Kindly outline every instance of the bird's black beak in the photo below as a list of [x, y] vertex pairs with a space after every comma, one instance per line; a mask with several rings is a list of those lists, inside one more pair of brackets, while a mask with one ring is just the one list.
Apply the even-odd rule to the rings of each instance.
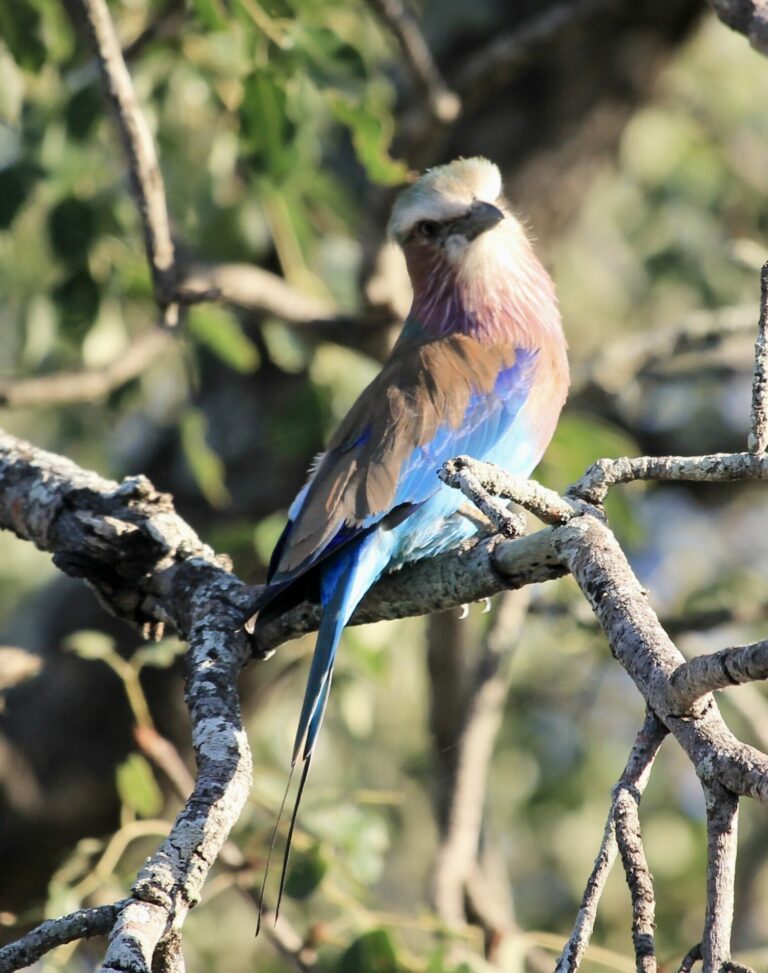
[[486, 202], [475, 202], [467, 213], [454, 222], [455, 232], [463, 236], [469, 241], [473, 240], [481, 234], [494, 227], [505, 218], [503, 212], [495, 206]]

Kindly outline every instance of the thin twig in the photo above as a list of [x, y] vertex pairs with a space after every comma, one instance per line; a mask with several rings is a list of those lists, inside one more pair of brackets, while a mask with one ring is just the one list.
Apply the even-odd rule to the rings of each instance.
[[487, 99], [490, 93], [508, 84], [517, 72], [528, 63], [541, 46], [563, 31], [608, 6], [614, 0], [579, 0], [551, 5], [541, 12], [525, 21], [509, 32], [495, 38], [470, 58], [456, 80], [455, 87], [461, 96], [465, 112], [477, 105], [479, 101]]
[[458, 96], [448, 88], [435, 62], [417, 19], [402, 0], [368, 0], [397, 39], [413, 78], [425, 99], [429, 113], [440, 124], [450, 124], [456, 120], [461, 110], [461, 102]]
[[566, 496], [598, 505], [602, 504], [610, 488], [616, 485], [637, 481], [652, 481], [729, 482], [739, 480], [759, 480], [768, 479], [768, 456], [746, 453], [721, 453], [690, 457], [672, 456], [601, 459], [591, 465], [584, 475], [568, 489]]
[[102, 367], [17, 379], [0, 379], [0, 404], [15, 407], [50, 407], [78, 402], [93, 402], [103, 399], [113, 391], [142, 374], [150, 364], [171, 345], [172, 336], [168, 331], [157, 328], [151, 328], [140, 333], [124, 351], [113, 361]]
[[194, 304], [209, 301], [223, 301], [256, 311], [274, 316], [285, 322], [297, 324], [336, 318], [338, 307], [331, 301], [308, 294], [293, 287], [284, 279], [257, 266], [249, 264], [229, 263], [210, 264], [198, 262], [183, 268], [180, 272], [177, 294], [181, 303]]
[[701, 961], [702, 957], [702, 944], [698, 943], [693, 946], [683, 958], [678, 969], [677, 973], [690, 973], [697, 962]]
[[57, 919], [47, 920], [14, 942], [0, 949], [0, 973], [8, 973], [30, 967], [45, 954], [60, 945], [77, 940], [107, 934], [112, 928], [121, 908], [126, 904], [128, 900], [122, 900], [116, 903], [92, 908], [82, 909]]
[[112, 108], [125, 151], [133, 189], [142, 221], [146, 251], [152, 274], [156, 300], [160, 308], [164, 325], [173, 326], [178, 323], [179, 309], [175, 299], [177, 272], [164, 186], [152, 135], [140, 109], [106, 0], [77, 0], [86, 22], [98, 62], [104, 89]]
[[632, 901], [632, 937], [635, 955], [637, 973], [656, 973], [657, 967], [654, 936], [655, 922], [655, 897], [652, 880], [642, 841], [638, 809], [638, 795], [633, 794], [626, 788], [622, 788], [614, 802], [614, 818], [616, 830], [616, 839]]
[[521, 518], [512, 514], [493, 497], [499, 497], [512, 500], [527, 509], [545, 523], [556, 525], [564, 523], [580, 512], [580, 508], [532, 480], [512, 475], [491, 464], [481, 462], [465, 456], [459, 456], [443, 464], [443, 468], [437, 472], [440, 479], [449, 486], [459, 489], [491, 520], [496, 530], [508, 537], [514, 537], [523, 532], [520, 528]]
[[754, 454], [764, 454], [768, 445], [768, 337], [767, 333], [768, 325], [768, 260], [762, 267], [760, 279], [760, 309], [757, 336], [755, 346], [755, 364], [752, 388], [751, 423], [751, 430], [748, 442], [748, 449]]
[[673, 675], [670, 681], [670, 687], [679, 702], [680, 712], [685, 712], [690, 705], [709, 692], [754, 681], [768, 679], [768, 639], [751, 644], [726, 649], [707, 655], [699, 656], [681, 666]]
[[730, 959], [732, 926], [734, 906], [735, 872], [737, 855], [738, 797], [717, 782], [703, 783], [706, 804], [708, 861], [707, 866], [707, 897], [706, 914], [702, 946], [703, 967], [705, 971], [720, 971]]
[[599, 902], [617, 854], [617, 808], [628, 801], [632, 802], [636, 808], [648, 783], [654, 760], [668, 731], [655, 715], [649, 711], [635, 741], [625, 768], [614, 789], [611, 807], [608, 814], [601, 846], [592, 872], [588, 880], [573, 930], [558, 960], [555, 973], [574, 973], [578, 970], [592, 935]]

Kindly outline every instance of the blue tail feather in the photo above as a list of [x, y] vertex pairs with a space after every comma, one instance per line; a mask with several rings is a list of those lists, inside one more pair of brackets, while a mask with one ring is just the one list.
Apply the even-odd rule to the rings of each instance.
[[329, 694], [337, 648], [344, 628], [363, 596], [380, 575], [390, 558], [391, 535], [385, 531], [367, 535], [351, 544], [328, 562], [321, 575], [321, 592], [322, 616], [295, 739], [291, 764], [291, 776], [300, 757], [303, 766], [296, 798], [293, 807], [282, 865], [278, 896], [275, 909], [275, 921], [278, 916], [286, 879], [293, 836], [297, 815], [314, 750], [322, 723]]

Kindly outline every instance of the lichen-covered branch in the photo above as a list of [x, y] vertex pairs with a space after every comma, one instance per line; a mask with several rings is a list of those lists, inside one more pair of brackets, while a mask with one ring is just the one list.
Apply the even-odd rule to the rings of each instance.
[[656, 973], [657, 967], [654, 933], [655, 927], [655, 896], [651, 875], [642, 841], [638, 808], [638, 796], [623, 787], [614, 799], [614, 816], [616, 839], [632, 901], [632, 935], [637, 973]]
[[497, 467], [462, 456], [446, 462], [438, 473], [439, 478], [448, 485], [462, 491], [488, 518], [499, 533], [509, 537], [518, 536], [524, 532], [525, 520], [509, 512], [496, 498], [512, 499], [546, 523], [555, 525], [567, 522], [579, 508], [565, 501], [557, 494], [528, 479], [511, 475]]
[[[752, 388], [751, 421], [751, 430], [748, 442], [749, 451], [759, 455], [764, 454], [768, 445], [768, 261], [761, 270], [760, 285], [760, 307], [757, 337], [755, 347], [755, 364]], [[768, 13], [764, 6], [762, 14], [765, 33], [766, 50], [768, 51]]]
[[[110, 611], [151, 633], [167, 622], [189, 641], [187, 695], [198, 767], [194, 790], [166, 841], [140, 872], [129, 901], [120, 908], [103, 969], [147, 973], [160, 951], [170, 965], [181, 968], [178, 932], [247, 797], [250, 786], [250, 756], [241, 723], [235, 686], [237, 675], [252, 649], [264, 656], [284, 640], [317, 627], [318, 607], [304, 603], [272, 624], [250, 646], [241, 625], [258, 593], [246, 588], [175, 513], [170, 497], [158, 493], [144, 477], [131, 477], [118, 484], [0, 432], [0, 525], [52, 553], [61, 570], [90, 582]], [[735, 480], [768, 478], [768, 458], [751, 453], [708, 456], [622, 459], [598, 462], [565, 497], [462, 457], [444, 470], [445, 481], [462, 489], [507, 533], [509, 513], [490, 496], [489, 490], [511, 499], [553, 526], [514, 540], [489, 535], [457, 552], [414, 565], [381, 580], [357, 610], [354, 623], [417, 614], [455, 606], [571, 571], [605, 631], [613, 653], [632, 678], [651, 711], [682, 745], [706, 787], [768, 802], [768, 757], [736, 739], [723, 721], [710, 689], [762, 676], [765, 670], [764, 645], [747, 646], [709, 661], [686, 663], [657, 618], [599, 508], [610, 486], [635, 479]], [[643, 884], [642, 856], [626, 854], [629, 874], [638, 878], [634, 920], [639, 960], [652, 959], [652, 894]], [[609, 866], [619, 828], [618, 818], [606, 841], [596, 887]], [[578, 957], [591, 930], [587, 911], [569, 955]], [[723, 937], [710, 925], [706, 948], [721, 954]], [[639, 835], [631, 807], [626, 843]]]
[[30, 967], [43, 956], [58, 946], [73, 941], [107, 934], [113, 927], [117, 917], [127, 900], [113, 904], [78, 910], [71, 914], [55, 919], [45, 921], [13, 943], [0, 948], [0, 973], [5, 973]]
[[764, 0], [710, 0], [710, 4], [722, 21], [732, 29], [746, 36], [754, 48], [764, 54], [768, 54], [768, 13]]
[[768, 457], [746, 453], [727, 453], [688, 457], [672, 456], [601, 459], [594, 463], [578, 481], [569, 488], [567, 496], [596, 505], [602, 504], [608, 492], [613, 486], [639, 480], [646, 481], [730, 482], [740, 480], [759, 480], [768, 479]]

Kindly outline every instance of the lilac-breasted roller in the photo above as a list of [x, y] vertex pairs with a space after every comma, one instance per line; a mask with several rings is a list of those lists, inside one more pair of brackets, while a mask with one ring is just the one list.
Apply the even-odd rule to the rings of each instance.
[[271, 559], [266, 593], [256, 625], [312, 593], [320, 599], [322, 616], [293, 748], [291, 772], [300, 762], [302, 773], [283, 863], [282, 889], [295, 818], [326, 707], [340, 634], [361, 599], [382, 573], [452, 548], [476, 532], [476, 524], [459, 512], [465, 497], [440, 482], [436, 474], [443, 462], [461, 454], [492, 462], [518, 475], [529, 476], [548, 445], [566, 396], [569, 379], [565, 340], [552, 281], [536, 257], [525, 232], [504, 201], [499, 168], [483, 158], [471, 158], [430, 169], [396, 200], [388, 232], [403, 250], [414, 291], [411, 310], [390, 357], [335, 432], [289, 510], [288, 521]]

